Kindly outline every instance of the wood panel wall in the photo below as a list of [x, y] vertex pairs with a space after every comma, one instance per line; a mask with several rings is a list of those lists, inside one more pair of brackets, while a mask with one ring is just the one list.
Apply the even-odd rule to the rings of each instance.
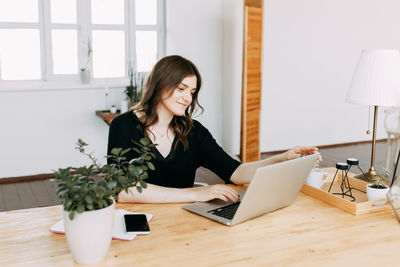
[[257, 6], [258, 1], [253, 1], [251, 7], [245, 3], [244, 12], [244, 40], [243, 63], [242, 105], [241, 120], [241, 146], [240, 153], [242, 162], [246, 162], [255, 161], [260, 159], [260, 121], [261, 99], [262, 61], [262, 36], [263, 10], [261, 6]]

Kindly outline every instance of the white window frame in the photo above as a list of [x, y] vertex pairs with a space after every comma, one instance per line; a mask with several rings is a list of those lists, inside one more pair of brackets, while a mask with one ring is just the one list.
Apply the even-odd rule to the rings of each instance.
[[[33, 80], [18, 80], [12, 81], [0, 79], [0, 91], [6, 91], [14, 89], [31, 89], [35, 90], [55, 88], [66, 89], [66, 88], [91, 87], [98, 87], [102, 85], [113, 86], [128, 85], [128, 65], [125, 66], [125, 77], [117, 78], [92, 78], [91, 85], [81, 85], [79, 77], [79, 70], [86, 62], [86, 52], [78, 45], [92, 39], [91, 32], [94, 30], [121, 30], [125, 32], [125, 56], [127, 61], [137, 62], [136, 57], [136, 31], [157, 31], [157, 60], [165, 55], [165, 0], [157, 0], [157, 25], [136, 25], [135, 20], [135, 0], [124, 0], [125, 23], [122, 25], [111, 25], [91, 24], [91, 1], [87, 0], [76, 0], [77, 16], [77, 24], [55, 23], [51, 23], [50, 4], [50, 0], [38, 0], [39, 20], [37, 23], [5, 22], [0, 22], [0, 28], [6, 28], [10, 29], [17, 28], [38, 29], [40, 36], [40, 47], [41, 79]], [[77, 29], [78, 67], [78, 74], [53, 74], [51, 31], [53, 29]], [[93, 63], [91, 59], [87, 68], [93, 70]]]

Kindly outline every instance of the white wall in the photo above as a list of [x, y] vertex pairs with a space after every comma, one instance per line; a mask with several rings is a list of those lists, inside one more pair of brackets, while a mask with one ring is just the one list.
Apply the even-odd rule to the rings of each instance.
[[[45, 173], [51, 173], [53, 169], [70, 166], [76, 166], [89, 163], [87, 159], [74, 150], [76, 139], [81, 138], [89, 144], [88, 152], [94, 152], [101, 162], [105, 163], [104, 155], [106, 154], [108, 127], [102, 120], [95, 115], [95, 110], [105, 109], [105, 88], [98, 88], [86, 89], [82, 88], [61, 90], [53, 89], [29, 92], [25, 91], [7, 92], [0, 92], [0, 113], [3, 114], [0, 129], [0, 178]], [[118, 91], [123, 90], [112, 89], [110, 95], [110, 102], [119, 103]]]
[[[80, 88], [60, 90], [52, 88], [45, 90], [4, 92], [4, 86], [0, 90], [0, 112], [2, 116], [0, 126], [0, 178], [45, 173], [51, 173], [53, 169], [70, 166], [76, 166], [89, 163], [89, 161], [74, 150], [74, 144], [78, 137], [83, 138], [90, 146], [88, 151], [92, 151], [104, 164], [106, 151], [108, 134], [108, 126], [99, 118], [95, 116], [95, 110], [104, 109], [105, 105], [104, 87], [92, 88]], [[198, 67], [203, 77], [203, 87], [200, 93], [200, 102], [205, 108], [204, 114], [198, 118], [212, 133], [220, 143], [222, 132], [221, 122], [222, 116], [222, 106], [220, 102], [222, 94], [222, 42], [223, 38], [222, 9], [222, 0], [166, 0], [166, 32], [167, 54], [180, 54], [193, 61]], [[123, 97], [121, 88], [111, 88], [109, 104], [118, 104]]]
[[[297, 145], [323, 145], [372, 139], [371, 135], [365, 135], [368, 121], [368, 107], [349, 104], [345, 103], [345, 96], [361, 50], [365, 48], [400, 48], [400, 37], [396, 26], [400, 24], [400, 17], [398, 13], [400, 2], [393, 0], [376, 1], [372, 0], [356, 0], [352, 1], [340, 0], [264, 0], [264, 31], [263, 72], [261, 142], [261, 151], [270, 151], [284, 149]], [[378, 138], [385, 138], [385, 131], [382, 126], [383, 116], [379, 116]]]
[[222, 108], [221, 100], [222, 94], [222, 86], [223, 82], [222, 77], [222, 48], [223, 36], [222, 13], [222, 0], [169, 0], [166, 5], [167, 28], [166, 51], [168, 55], [175, 54], [179, 54], [192, 61], [198, 68], [202, 77], [202, 87], [199, 94], [199, 102], [204, 108], [204, 113], [196, 118], [208, 128], [219, 143], [221, 141], [222, 127], [221, 128]]
[[233, 155], [238, 155], [240, 152], [240, 138], [241, 116], [241, 92], [242, 88], [243, 34], [243, 14], [244, 0], [223, 0], [223, 42], [222, 46], [223, 54], [223, 93], [221, 101], [223, 107], [222, 120], [222, 140], [221, 144], [227, 152]]

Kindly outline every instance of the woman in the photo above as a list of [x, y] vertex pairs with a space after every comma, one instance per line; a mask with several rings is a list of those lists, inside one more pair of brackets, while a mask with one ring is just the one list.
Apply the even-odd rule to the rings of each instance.
[[[149, 171], [148, 187], [139, 194], [133, 190], [129, 194], [123, 191], [119, 196], [119, 202], [160, 203], [206, 201], [217, 198], [226, 201], [230, 200], [234, 202], [238, 200], [238, 192], [226, 185], [214, 185], [193, 188], [196, 169], [201, 166], [208, 168], [219, 176], [227, 183], [242, 184], [249, 183], [257, 168], [262, 166], [296, 158], [303, 154], [308, 155], [316, 152], [318, 148], [310, 147], [297, 147], [279, 155], [260, 161], [242, 164], [228, 155], [216, 142], [208, 130], [196, 120], [192, 120], [192, 114], [197, 106], [201, 107], [198, 103], [198, 96], [201, 86], [201, 77], [195, 65], [190, 61], [180, 56], [166, 56], [156, 63], [145, 84], [145, 91], [141, 101], [133, 110], [120, 115], [113, 120], [110, 126], [108, 149], [108, 155], [114, 147], [128, 148], [133, 146], [132, 139], [137, 141], [145, 136], [158, 145], [154, 150], [156, 157], [154, 161], [155, 171]], [[132, 149], [127, 156], [128, 160], [138, 156]]]

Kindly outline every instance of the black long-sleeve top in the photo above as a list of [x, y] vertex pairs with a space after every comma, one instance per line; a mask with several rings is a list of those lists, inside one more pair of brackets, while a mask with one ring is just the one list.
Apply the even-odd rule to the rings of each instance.
[[[157, 158], [152, 160], [155, 167], [155, 171], [148, 170], [149, 177], [145, 182], [161, 186], [179, 188], [185, 188], [193, 186], [195, 178], [195, 173], [198, 167], [202, 166], [211, 170], [227, 183], [230, 183], [230, 178], [233, 173], [240, 164], [240, 162], [234, 159], [225, 152], [216, 142], [209, 131], [199, 122], [194, 119], [194, 126], [188, 136], [188, 147], [185, 151], [183, 145], [179, 142], [175, 148], [176, 136], [173, 142], [171, 150], [168, 156], [165, 159], [158, 150], [154, 147], [154, 153]], [[142, 138], [146, 136], [137, 117], [131, 110], [113, 119], [110, 126], [108, 144], [108, 155], [113, 148], [126, 148], [135, 147], [131, 139], [137, 142]], [[132, 150], [125, 155], [128, 161], [139, 156]], [[110, 158], [107, 162], [110, 163]]]

